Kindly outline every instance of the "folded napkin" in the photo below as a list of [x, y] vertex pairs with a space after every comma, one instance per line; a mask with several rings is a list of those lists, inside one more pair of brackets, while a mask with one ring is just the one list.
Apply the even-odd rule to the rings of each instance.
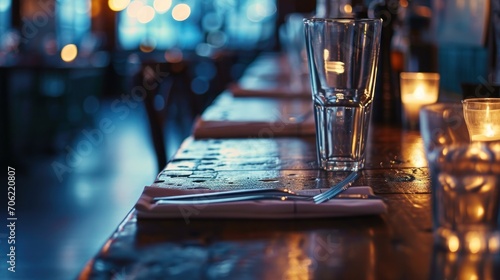
[[[187, 205], [156, 204], [152, 202], [152, 197], [188, 194], [214, 192], [211, 190], [192, 189], [188, 190], [172, 189], [147, 186], [144, 190], [141, 196], [135, 206], [138, 218], [180, 218], [189, 219], [218, 218], [273, 219], [316, 218], [344, 217], [351, 216], [377, 215], [387, 213], [387, 207], [382, 199], [333, 199], [320, 204], [316, 204], [311, 201], [287, 201], [265, 200], [235, 202], [211, 204]], [[373, 194], [371, 187], [365, 186], [351, 187], [343, 193], [347, 194]], [[300, 194], [314, 195], [326, 190], [324, 189], [310, 189], [312, 190], [296, 191]]]
[[214, 138], [229, 138], [252, 137], [266, 138], [271, 137], [279, 137], [298, 136], [315, 135], [315, 129], [314, 118], [311, 114], [305, 121], [301, 122], [263, 121], [242, 121], [220, 120], [206, 120], [202, 118], [197, 119], [194, 126], [193, 135], [195, 139]]
[[207, 108], [200, 118], [194, 123], [193, 136], [198, 139], [203, 138], [253, 137], [301, 136], [315, 134], [315, 127], [313, 109], [311, 100], [299, 99], [283, 99], [251, 97], [233, 97], [227, 91], [218, 97], [211, 106]]
[[235, 96], [246, 97], [250, 96], [263, 97], [299, 97], [304, 98], [311, 99], [311, 94], [310, 89], [305, 86], [300, 88], [289, 83], [285, 84], [274, 84], [270, 86], [261, 82], [261, 83], [252, 85], [236, 83], [229, 85], [228, 90]]

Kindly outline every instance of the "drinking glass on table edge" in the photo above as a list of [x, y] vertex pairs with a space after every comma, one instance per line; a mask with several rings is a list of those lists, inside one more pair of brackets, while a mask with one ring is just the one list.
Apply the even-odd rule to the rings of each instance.
[[500, 141], [476, 141], [471, 138], [466, 122], [463, 105], [459, 103], [435, 103], [437, 104], [423, 106], [420, 112], [420, 130], [423, 138], [424, 148], [431, 178], [433, 231], [435, 244], [439, 247], [451, 252], [465, 252], [469, 253], [498, 252], [500, 248], [499, 216], [500, 208]]
[[328, 171], [356, 171], [364, 167], [365, 161], [366, 140], [371, 118], [372, 106], [377, 73], [382, 23], [382, 19], [341, 19], [305, 18], [304, 23], [307, 53], [315, 115], [317, 154], [319, 167]]

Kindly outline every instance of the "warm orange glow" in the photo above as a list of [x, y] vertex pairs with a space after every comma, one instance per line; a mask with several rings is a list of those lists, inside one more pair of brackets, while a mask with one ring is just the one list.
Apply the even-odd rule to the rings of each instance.
[[344, 7], [344, 12], [348, 14], [352, 13], [352, 6], [350, 4], [346, 4]]
[[142, 52], [147, 53], [154, 51], [156, 47], [156, 42], [153, 40], [147, 40], [143, 42], [142, 42], [139, 47]]
[[176, 63], [181, 62], [183, 58], [183, 52], [177, 49], [172, 49], [170, 50], [165, 52], [164, 57], [167, 62]]
[[155, 15], [155, 9], [154, 11], [153, 7], [149, 6], [145, 5], [147, 6], [144, 6], [139, 10], [137, 14], [137, 18], [139, 22], [144, 24], [149, 22], [153, 19]]
[[425, 18], [430, 18], [432, 15], [432, 10], [428, 7], [421, 5], [423, 6], [416, 6], [413, 10], [415, 14]]
[[138, 13], [140, 9], [144, 6], [144, 3], [140, 1], [135, 0], [130, 3], [127, 9], [127, 15], [132, 18], [134, 18], [138, 17]]
[[73, 44], [69, 44], [65, 46], [64, 46], [62, 50], [61, 51], [61, 56], [62, 60], [66, 62], [70, 62], [74, 60], [76, 57], [78, 53], [77, 46]]
[[155, 47], [154, 46], [146, 45], [141, 44], [139, 48], [142, 52], [146, 53], [150, 53], [150, 52], [154, 51]]
[[500, 246], [498, 238], [491, 238], [489, 241], [488, 248], [490, 252], [498, 252], [500, 247]]
[[405, 125], [411, 128], [417, 128], [419, 120], [419, 113], [422, 106], [437, 102], [439, 95], [439, 73], [402, 72], [400, 75], [400, 83], [401, 99], [403, 106], [403, 117]]
[[469, 251], [474, 254], [479, 252], [482, 251], [483, 244], [481, 235], [479, 233], [475, 232], [471, 232], [466, 235], [466, 237]]
[[450, 252], [457, 252], [460, 247], [460, 243], [459, 239], [455, 236], [450, 236], [448, 240], [448, 248]]
[[172, 17], [177, 21], [183, 21], [187, 19], [190, 15], [191, 11], [191, 8], [186, 4], [179, 4], [175, 6], [172, 11]]
[[116, 11], [121, 11], [125, 9], [129, 5], [130, 1], [131, 0], [108, 0], [108, 5], [111, 10]]
[[[288, 253], [283, 255], [283, 259], [286, 269], [284, 270], [282, 279], [310, 279], [312, 271], [313, 260], [305, 249], [303, 236], [297, 233], [287, 238], [286, 248]], [[320, 243], [320, 242], [327, 243], [321, 236], [314, 236], [314, 241]], [[313, 244], [312, 248], [318, 248], [324, 246], [319, 244]], [[274, 278], [264, 274], [264, 278]], [[325, 256], [330, 257], [329, 254]], [[332, 258], [336, 257], [334, 254]]]
[[91, 17], [95, 17], [94, 18], [100, 15], [101, 13], [101, 5], [100, 5], [98, 0], [92, 0], [91, 5]]
[[500, 101], [497, 102], [493, 102], [494, 99], [479, 99], [468, 99], [464, 100], [464, 115], [468, 130], [472, 141], [496, 141], [500, 140]]
[[155, 0], [153, 6], [156, 11], [157, 12], [161, 14], [164, 13], [170, 9], [172, 4], [172, 0]]

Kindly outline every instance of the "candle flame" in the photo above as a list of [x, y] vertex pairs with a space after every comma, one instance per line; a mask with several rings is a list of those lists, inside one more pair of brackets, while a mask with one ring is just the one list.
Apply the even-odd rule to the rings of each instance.
[[426, 95], [426, 89], [424, 85], [420, 84], [419, 84], [415, 90], [413, 94], [416, 99], [425, 99]]
[[494, 137], [496, 134], [496, 132], [491, 119], [492, 116], [491, 115], [492, 113], [489, 106], [486, 107], [486, 112], [485, 123], [483, 133], [486, 137]]
[[500, 116], [500, 111], [490, 107], [490, 103], [485, 105], [484, 109], [474, 109], [465, 108], [464, 111], [466, 120], [471, 137], [471, 141], [496, 141], [500, 140], [500, 126], [498, 120]]
[[484, 131], [484, 135], [488, 137], [493, 137], [495, 136], [495, 132], [493, 128], [492, 124], [489, 123], [485, 125]]

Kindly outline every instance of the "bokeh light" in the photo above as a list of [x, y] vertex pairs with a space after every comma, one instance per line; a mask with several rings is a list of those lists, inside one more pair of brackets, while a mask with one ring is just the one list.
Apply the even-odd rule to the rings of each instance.
[[214, 63], [209, 60], [205, 61], [201, 61], [194, 67], [194, 71], [197, 76], [206, 80], [211, 80], [215, 77], [217, 73], [217, 69]]
[[77, 56], [78, 52], [77, 46], [73, 44], [69, 44], [65, 46], [64, 46], [61, 51], [61, 56], [62, 60], [66, 62], [70, 62], [74, 60]]
[[247, 17], [250, 21], [255, 22], [259, 22], [271, 16], [276, 13], [277, 9], [275, 4], [273, 2], [269, 1], [263, 1], [261, 2], [257, 2], [253, 4], [248, 6], [247, 11]]
[[351, 5], [350, 4], [346, 4], [343, 9], [344, 11], [344, 13], [348, 14], [352, 13], [352, 9], [353, 10]]
[[139, 22], [144, 24], [150, 22], [155, 16], [155, 11], [153, 7], [145, 5], [146, 6], [141, 7], [138, 12], [137, 14], [137, 18]]
[[99, 5], [99, 1], [97, 0], [92, 0], [91, 7], [91, 16], [95, 18], [101, 14], [101, 5]]
[[109, 0], [108, 3], [109, 8], [114, 11], [121, 11], [125, 9], [129, 5], [130, 1], [131, 0]]
[[210, 32], [207, 36], [207, 42], [213, 46], [216, 47], [221, 48], [225, 45], [227, 41], [227, 37], [225, 33], [221, 31], [213, 31], [215, 32]]
[[139, 47], [142, 52], [147, 53], [151, 52], [155, 50], [157, 44], [155, 40], [151, 38], [150, 39], [144, 40], [140, 45], [140, 47]]
[[458, 251], [460, 247], [460, 243], [459, 239], [455, 236], [450, 236], [448, 239], [448, 248], [450, 252], [456, 252]]
[[191, 9], [189, 5], [185, 4], [179, 4], [175, 6], [172, 11], [172, 17], [177, 21], [183, 21], [190, 17], [191, 11]]
[[75, 5], [75, 11], [78, 13], [86, 15], [91, 13], [91, 6], [92, 6], [90, 2], [86, 1], [83, 2], [78, 5]]
[[127, 11], [127, 15], [132, 18], [136, 18], [138, 16], [138, 12], [144, 5], [144, 3], [140, 1], [136, 0], [134, 1], [132, 1], [128, 6]]
[[153, 6], [157, 13], [158, 13], [162, 14], [166, 12], [170, 9], [172, 4], [172, 0], [155, 0], [153, 4]]
[[57, 54], [59, 50], [58, 49], [56, 35], [52, 32], [47, 34], [43, 37], [42, 46], [43, 44], [43, 49], [47, 55], [55, 55]]
[[204, 56], [207, 57], [211, 55], [213, 50], [213, 49], [209, 44], [205, 43], [200, 43], [199, 45], [198, 43], [195, 49], [195, 53], [200, 56]]
[[[250, 49], [255, 47], [260, 48], [266, 48], [272, 45], [272, 39], [277, 13], [276, 0], [232, 0], [212, 1], [206, 0], [200, 1], [190, 0], [186, 1], [182, 0], [177, 1], [169, 0], [130, 0], [128, 7], [120, 13], [117, 24], [119, 45], [125, 50], [138, 50], [145, 38], [153, 38], [157, 40], [156, 50], [165, 50], [176, 47], [209, 55], [219, 48], [235, 48]], [[246, 16], [250, 14], [254, 22]]]
[[173, 48], [165, 52], [164, 57], [167, 62], [173, 63], [177, 63], [182, 61], [183, 59], [183, 54], [182, 50], [175, 48]]
[[12, 1], [0, 1], [0, 12], [4, 12], [8, 10], [10, 7], [11, 3], [10, 2]]
[[214, 31], [219, 30], [222, 26], [223, 22], [223, 18], [219, 15], [217, 13], [211, 12], [213, 13], [208, 13], [202, 17], [202, 26], [205, 30], [210, 31]]
[[197, 77], [193, 79], [191, 83], [191, 89], [194, 93], [199, 95], [203, 94], [207, 92], [209, 88], [209, 83], [206, 79], [199, 77]]
[[479, 252], [482, 251], [484, 245], [483, 244], [483, 239], [480, 233], [476, 232], [470, 232], [466, 235], [466, 239], [468, 244], [468, 248], [470, 252], [474, 254]]

